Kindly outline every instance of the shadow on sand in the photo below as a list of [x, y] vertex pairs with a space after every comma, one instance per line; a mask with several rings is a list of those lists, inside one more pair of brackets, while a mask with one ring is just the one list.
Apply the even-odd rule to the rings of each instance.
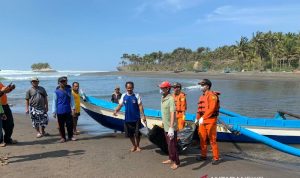
[[[55, 151], [46, 152], [42, 153], [32, 154], [18, 156], [14, 156], [10, 157], [10, 159], [9, 163], [14, 163], [30, 161], [42, 159], [47, 158], [56, 158], [69, 156], [80, 155], [85, 153], [85, 151], [83, 150], [77, 150], [73, 151], [65, 150], [59, 150]], [[14, 160], [15, 159], [17, 160]]]

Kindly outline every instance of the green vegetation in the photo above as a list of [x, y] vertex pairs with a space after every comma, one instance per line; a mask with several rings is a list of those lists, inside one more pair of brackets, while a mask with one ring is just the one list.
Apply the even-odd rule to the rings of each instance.
[[290, 33], [274, 32], [268, 31], [270, 32], [257, 32], [253, 35], [251, 40], [246, 37], [243, 37], [233, 45], [219, 47], [213, 50], [207, 47], [199, 47], [195, 52], [190, 49], [181, 47], [176, 49], [169, 53], [164, 53], [160, 51], [141, 56], [136, 54], [123, 54], [118, 70], [133, 71], [202, 71], [213, 70], [230, 72], [228, 71], [292, 71], [296, 69], [300, 69], [300, 33]]
[[34, 63], [36, 64], [32, 64], [31, 67], [32, 70], [38, 70], [47, 69], [51, 69], [51, 66], [47, 63]]

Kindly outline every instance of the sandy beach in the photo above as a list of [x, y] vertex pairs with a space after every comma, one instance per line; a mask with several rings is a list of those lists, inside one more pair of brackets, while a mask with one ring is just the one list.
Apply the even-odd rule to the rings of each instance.
[[[55, 121], [50, 122], [47, 130], [51, 135], [47, 137], [35, 138], [35, 132], [31, 127], [31, 123], [29, 117], [25, 115], [15, 114], [15, 129], [13, 137], [20, 142], [15, 145], [9, 145], [1, 149], [1, 155], [8, 155], [10, 164], [0, 167], [1, 178], [36, 177], [201, 177], [207, 175], [210, 177], [215, 176], [220, 177], [224, 176], [231, 177], [277, 177], [299, 177], [300, 173], [299, 169], [274, 163], [267, 161], [252, 159], [245, 159], [235, 154], [246, 148], [252, 144], [237, 146], [231, 143], [220, 143], [219, 146], [223, 162], [216, 166], [211, 165], [210, 161], [204, 162], [197, 162], [194, 157], [200, 152], [197, 146], [190, 148], [181, 155], [180, 154], [181, 167], [174, 171], [167, 166], [160, 163], [168, 157], [145, 138], [140, 141], [143, 151], [139, 153], [129, 153], [130, 145], [129, 140], [122, 135], [113, 133], [99, 136], [88, 135], [83, 133], [78, 136], [79, 141], [69, 141], [65, 143], [58, 143], [59, 137]], [[265, 146], [259, 144], [251, 146], [259, 151]], [[270, 149], [267, 153], [270, 157], [275, 151]], [[279, 153], [279, 157], [291, 157], [283, 153]], [[295, 157], [295, 162], [300, 162], [300, 159]]]
[[201, 72], [197, 73], [193, 72], [184, 72], [176, 73], [169, 71], [147, 71], [141, 72], [143, 71], [135, 72], [125, 72], [121, 71], [119, 72], [101, 72], [97, 73], [81, 74], [84, 75], [94, 75], [98, 76], [109, 75], [117, 75], [121, 76], [123, 75], [127, 76], [144, 77], [152, 77], [159, 78], [163, 77], [172, 78], [186, 78], [199, 79], [206, 78], [213, 79], [234, 80], [247, 80], [262, 81], [266, 80], [287, 81], [300, 81], [300, 72], [242, 72], [224, 73], [215, 71], [207, 72]]

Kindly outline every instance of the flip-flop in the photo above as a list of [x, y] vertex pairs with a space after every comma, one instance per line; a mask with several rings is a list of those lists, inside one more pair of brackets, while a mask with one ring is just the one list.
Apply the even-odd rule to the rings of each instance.
[[42, 134], [44, 135], [42, 136], [50, 136], [50, 134], [46, 132]]
[[40, 138], [43, 137], [43, 134], [39, 133], [36, 135], [36, 138]]
[[63, 138], [62, 138], [57, 142], [62, 143], [66, 142], [67, 141]]
[[167, 161], [163, 161], [162, 164], [171, 164], [173, 162], [170, 160], [165, 160]]
[[73, 141], [77, 141], [77, 138], [73, 137], [69, 140]]

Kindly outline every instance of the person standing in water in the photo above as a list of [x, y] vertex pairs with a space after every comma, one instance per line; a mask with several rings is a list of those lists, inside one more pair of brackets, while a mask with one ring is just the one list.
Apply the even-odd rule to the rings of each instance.
[[119, 101], [122, 95], [121, 91], [120, 93], [120, 88], [121, 87], [117, 86], [116, 85], [115, 90], [111, 97], [111, 101], [114, 103], [119, 104]]

